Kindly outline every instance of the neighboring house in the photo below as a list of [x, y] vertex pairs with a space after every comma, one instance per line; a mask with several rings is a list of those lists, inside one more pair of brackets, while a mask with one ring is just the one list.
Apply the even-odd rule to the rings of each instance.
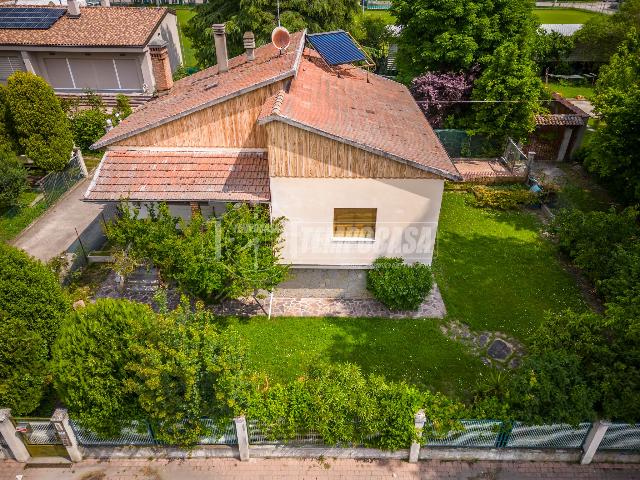
[[[196, 210], [207, 216], [223, 213], [228, 201], [270, 204], [273, 217], [286, 216], [283, 259], [298, 268], [367, 268], [378, 256], [400, 256], [409, 261], [431, 262], [445, 179], [460, 180], [460, 176], [406, 87], [400, 84], [349, 65], [330, 69], [313, 49], [305, 48], [305, 32], [292, 33], [290, 46], [281, 53], [271, 44], [254, 49], [251, 41], [245, 43], [247, 54], [227, 60], [223, 25], [215, 34], [219, 64], [173, 83], [169, 76], [157, 81], [165, 86], [159, 97], [145, 104], [92, 146], [107, 149], [84, 199], [95, 202], [115, 202], [126, 199], [140, 207], [143, 216], [147, 202], [168, 202], [173, 213], [187, 218]], [[156, 72], [166, 72], [158, 55]]]
[[[59, 95], [81, 94], [87, 88], [103, 95], [112, 95], [123, 93], [133, 96], [140, 95], [150, 95], [157, 89], [152, 67], [153, 46], [159, 47], [165, 44], [171, 72], [175, 70], [182, 62], [176, 15], [168, 8], [96, 7], [79, 7], [76, 0], [69, 0], [69, 8], [43, 7], [14, 7], [0, 6], [0, 81], [5, 83], [9, 75], [18, 70], [29, 71], [43, 77]], [[38, 19], [49, 19], [50, 26], [45, 22], [35, 29], [33, 21]]]

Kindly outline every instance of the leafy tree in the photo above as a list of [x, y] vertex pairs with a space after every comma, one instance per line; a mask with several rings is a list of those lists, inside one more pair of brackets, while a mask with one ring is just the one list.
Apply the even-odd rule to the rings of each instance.
[[498, 101], [496, 102], [474, 104], [475, 119], [474, 132], [486, 135], [489, 138], [504, 138], [508, 136], [517, 141], [523, 141], [535, 128], [534, 114], [539, 110], [539, 99], [542, 93], [542, 84], [536, 73], [534, 64], [531, 59], [530, 54], [526, 46], [513, 42], [507, 42], [497, 48], [487, 67], [476, 81], [472, 94], [473, 100], [482, 101]]
[[602, 121], [601, 126], [594, 137], [590, 142], [585, 163], [588, 169], [610, 182], [632, 202], [640, 200], [640, 155], [635, 140], [640, 129], [640, 40], [638, 30], [632, 29], [626, 40], [612, 58], [610, 64], [602, 67], [596, 86], [594, 105]]
[[105, 437], [117, 436], [124, 422], [138, 418], [141, 414], [136, 395], [129, 390], [126, 384], [130, 376], [126, 368], [129, 363], [137, 361], [131, 346], [141, 333], [153, 330], [146, 326], [156, 317], [153, 311], [146, 305], [123, 300], [101, 299], [68, 317], [64, 323], [53, 349], [53, 360], [54, 382], [58, 394], [75, 419], [85, 427]]
[[452, 72], [443, 73], [437, 72], [428, 72], [413, 79], [410, 90], [420, 107], [434, 127], [443, 127], [448, 116], [452, 115], [461, 116], [469, 110], [457, 102], [470, 100], [472, 88], [478, 72], [478, 68], [473, 68], [468, 71], [456, 73]]
[[27, 415], [37, 408], [42, 398], [45, 387], [49, 381], [48, 360], [48, 349], [46, 343], [38, 332], [29, 329], [26, 322], [7, 317], [0, 313], [0, 405], [6, 408], [11, 408], [14, 415]]
[[88, 150], [90, 146], [102, 137], [105, 133], [106, 122], [108, 117], [102, 109], [95, 108], [80, 110], [71, 116], [71, 123], [73, 134], [75, 144], [82, 150]]
[[27, 172], [22, 163], [11, 150], [0, 149], [0, 207], [4, 207], [14, 205], [18, 199], [20, 195], [25, 189], [27, 185]]
[[[185, 29], [185, 34], [192, 40], [196, 58], [200, 66], [204, 67], [216, 64], [215, 53], [211, 31], [211, 24], [227, 22], [227, 33], [228, 51], [230, 56], [238, 55], [243, 52], [242, 35], [247, 31], [254, 31], [257, 46], [268, 43], [273, 29], [278, 25], [276, 0], [212, 0], [196, 7], [196, 15], [190, 20]], [[353, 24], [354, 18], [359, 11], [358, 0], [334, 0], [306, 2], [297, 0], [281, 0], [280, 5], [280, 23], [291, 32], [298, 31], [307, 28], [310, 33], [340, 29], [349, 30]]]
[[118, 94], [116, 97], [116, 106], [113, 112], [114, 116], [120, 121], [128, 117], [132, 112], [132, 106], [131, 108], [129, 97], [123, 94]]
[[33, 160], [36, 166], [49, 171], [58, 171], [63, 169], [68, 163], [73, 145], [73, 139], [68, 120], [52, 88], [41, 78], [34, 74], [26, 72], [16, 72], [9, 77], [7, 84], [6, 100], [12, 124], [21, 152]]
[[353, 33], [354, 36], [364, 49], [370, 56], [376, 64], [376, 71], [384, 71], [389, 48], [389, 44], [393, 37], [386, 20], [380, 16], [363, 15], [358, 17]]
[[475, 64], [485, 65], [499, 46], [520, 36], [528, 37], [533, 31], [535, 23], [532, 14], [532, 4], [524, 0], [500, 0], [496, 1], [480, 0], [473, 1], [461, 0], [445, 0], [438, 2], [427, 0], [395, 0], [393, 4], [392, 12], [397, 20], [397, 24], [403, 26], [399, 41], [399, 48], [397, 58], [399, 77], [406, 82], [426, 71], [465, 71]]
[[259, 290], [271, 290], [285, 279], [288, 270], [287, 266], [281, 264], [279, 254], [283, 222], [282, 218], [271, 219], [267, 208], [260, 206], [251, 207], [245, 204], [229, 205], [227, 212], [219, 219], [205, 219], [198, 215], [189, 222], [180, 221], [171, 216], [166, 205], [162, 205], [156, 210], [152, 207], [149, 218], [138, 219], [138, 212], [130, 210], [125, 204], [122, 208], [122, 216], [107, 228], [107, 236], [116, 244], [127, 249], [128, 254], [138, 259], [152, 261], [168, 277], [175, 280], [184, 291], [209, 301], [253, 295]]
[[215, 325], [215, 319], [211, 313], [200, 307], [193, 312], [188, 302], [184, 302], [175, 312], [158, 315], [145, 330], [145, 335], [132, 345], [132, 352], [137, 359], [126, 366], [130, 376], [126, 382], [127, 388], [136, 395], [141, 408], [154, 427], [158, 439], [169, 444], [189, 445], [197, 444], [198, 440], [209, 433], [208, 427], [200, 419], [204, 417], [228, 418], [233, 412], [237, 399], [233, 397], [237, 386], [236, 380], [244, 374], [245, 353], [239, 339], [231, 332], [219, 332]]
[[14, 137], [15, 133], [12, 128], [7, 99], [7, 89], [6, 85], [0, 85], [0, 150], [15, 151], [19, 148]]
[[392, 310], [416, 310], [431, 291], [433, 284], [433, 278], [430, 266], [419, 263], [411, 265], [406, 265], [402, 258], [390, 258], [380, 257], [374, 261], [372, 269], [367, 271], [367, 289], [380, 301]]
[[541, 75], [546, 72], [560, 74], [569, 73], [569, 66], [566, 59], [574, 48], [574, 42], [573, 37], [564, 35], [557, 32], [547, 32], [540, 27], [536, 33], [533, 45], [534, 58], [538, 66], [538, 70]]
[[4, 312], [8, 317], [21, 322], [30, 330], [40, 335], [50, 348], [57, 335], [61, 322], [70, 310], [69, 302], [52, 271], [39, 261], [34, 259], [19, 249], [0, 243], [0, 312]]
[[618, 11], [612, 15], [594, 15], [572, 36], [575, 43], [575, 53], [585, 60], [590, 60], [597, 63], [606, 63], [614, 55], [625, 40], [632, 29], [640, 32], [640, 0], [627, 0], [621, 2]]

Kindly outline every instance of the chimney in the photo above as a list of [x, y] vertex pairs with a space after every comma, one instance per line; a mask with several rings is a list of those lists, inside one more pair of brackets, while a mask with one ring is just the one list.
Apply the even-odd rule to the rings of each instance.
[[246, 53], [247, 61], [253, 61], [255, 58], [254, 52], [255, 48], [255, 38], [253, 32], [248, 32], [244, 33], [243, 38], [244, 48], [246, 49]]
[[100, 0], [100, 5], [103, 7], [110, 7], [110, 0]]
[[67, 13], [69, 17], [76, 18], [80, 17], [80, 9], [79, 0], [68, 0], [67, 3]]
[[214, 36], [215, 46], [218, 68], [218, 72], [220, 73], [228, 71], [228, 60], [226, 38], [225, 28], [225, 24], [224, 23], [220, 24], [216, 24], [212, 25], [213, 32]]
[[159, 37], [155, 37], [149, 44], [149, 51], [151, 59], [153, 75], [156, 83], [156, 91], [159, 95], [163, 95], [169, 92], [173, 85], [173, 81], [166, 41]]

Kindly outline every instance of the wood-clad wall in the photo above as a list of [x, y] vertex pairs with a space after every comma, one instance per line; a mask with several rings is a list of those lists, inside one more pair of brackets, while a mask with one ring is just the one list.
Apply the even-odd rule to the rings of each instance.
[[278, 121], [274, 121], [266, 124], [269, 138], [268, 152], [271, 177], [339, 178], [442, 178], [433, 174], [405, 164], [366, 151], [305, 130], [288, 125]]
[[257, 124], [257, 119], [266, 100], [283, 88], [283, 81], [272, 84], [189, 115], [117, 142], [115, 145], [141, 147], [145, 146], [164, 147], [220, 147], [243, 148], [266, 148], [267, 144], [266, 127]]

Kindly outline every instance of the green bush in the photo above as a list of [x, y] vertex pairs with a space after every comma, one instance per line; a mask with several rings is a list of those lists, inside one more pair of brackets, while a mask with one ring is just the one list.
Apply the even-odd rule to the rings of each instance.
[[132, 109], [130, 103], [129, 97], [123, 94], [118, 94], [116, 97], [116, 106], [113, 111], [113, 117], [117, 119], [117, 121], [113, 123], [116, 124], [120, 121], [128, 117], [132, 113]]
[[414, 310], [418, 308], [430, 292], [433, 285], [433, 278], [430, 266], [419, 263], [411, 265], [406, 265], [401, 258], [388, 258], [382, 257], [375, 260], [372, 269], [367, 272], [367, 288], [374, 296], [391, 310]]
[[25, 189], [27, 185], [27, 172], [22, 163], [11, 151], [0, 149], [0, 207], [5, 207], [14, 205], [18, 199], [20, 195]]
[[39, 261], [34, 259], [19, 249], [0, 243], [0, 312], [4, 312], [7, 316], [23, 323], [31, 331], [38, 333], [50, 347], [55, 339], [62, 321], [70, 310], [69, 302], [53, 272]]
[[69, 161], [73, 145], [73, 138], [67, 117], [63, 111], [61, 105], [52, 88], [41, 78], [34, 74], [23, 72], [16, 72], [8, 78], [7, 85], [6, 99], [12, 125], [17, 137], [21, 152], [34, 161], [35, 165], [47, 171], [58, 171], [63, 169]]
[[6, 317], [0, 314], [0, 405], [4, 408], [11, 408], [13, 415], [27, 415], [34, 411], [38, 406], [42, 398], [45, 387], [48, 383], [48, 353], [47, 344], [37, 332], [29, 330], [25, 321]]
[[74, 140], [75, 144], [82, 150], [88, 150], [92, 144], [101, 138], [105, 133], [106, 122], [108, 117], [102, 109], [95, 108], [80, 110], [71, 117], [71, 122]]
[[521, 206], [532, 205], [538, 203], [539, 201], [535, 194], [529, 191], [526, 187], [518, 185], [512, 186], [495, 187], [479, 186], [474, 186], [470, 188], [474, 196], [474, 206], [485, 208], [490, 208], [502, 210], [510, 210], [519, 208]]

